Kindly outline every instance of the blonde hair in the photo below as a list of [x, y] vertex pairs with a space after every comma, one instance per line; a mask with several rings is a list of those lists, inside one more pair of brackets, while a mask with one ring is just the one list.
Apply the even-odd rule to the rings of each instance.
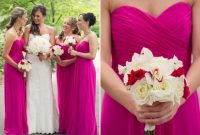
[[[77, 26], [77, 19], [74, 17], [70, 17], [66, 18], [69, 20], [69, 25], [74, 29], [72, 33], [73, 34], [81, 35], [80, 34], [80, 33]], [[58, 38], [59, 40], [63, 40], [64, 36], [64, 31], [63, 31], [59, 34]]]
[[7, 30], [11, 28], [15, 23], [17, 21], [17, 17], [18, 19], [20, 16], [20, 18], [26, 13], [28, 12], [23, 8], [21, 7], [15, 7], [11, 12], [11, 17], [10, 21], [7, 26], [6, 25]]

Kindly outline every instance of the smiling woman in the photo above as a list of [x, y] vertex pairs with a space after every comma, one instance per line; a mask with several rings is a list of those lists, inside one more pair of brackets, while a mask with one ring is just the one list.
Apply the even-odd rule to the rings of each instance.
[[4, 130], [5, 134], [8, 135], [27, 134], [28, 132], [27, 120], [26, 113], [26, 96], [25, 81], [23, 77], [24, 70], [23, 70], [18, 67], [18, 63], [23, 59], [23, 55], [22, 52], [24, 45], [24, 38], [23, 40], [22, 35], [21, 28], [26, 24], [27, 18], [27, 14], [25, 9], [20, 7], [17, 7], [12, 10], [11, 15], [11, 19], [8, 25], [7, 26], [7, 30], [5, 39], [5, 43], [2, 55], [5, 61], [4, 66], [4, 82], [5, 88], [4, 86], [5, 104], [5, 113]]
[[[40, 49], [37, 53], [37, 55], [29, 51], [26, 55], [27, 60], [32, 61], [32, 67], [31, 71], [27, 73], [26, 85], [27, 97], [27, 114], [28, 122], [29, 134], [34, 133], [54, 133], [58, 131], [58, 114], [55, 101], [54, 99], [52, 83], [52, 70], [50, 58], [50, 54], [49, 50], [51, 46], [55, 44], [55, 35], [54, 28], [45, 24], [44, 22], [46, 15], [46, 8], [42, 5], [37, 5], [32, 9], [31, 16], [31, 24], [26, 27], [24, 34], [25, 41], [27, 48], [38, 45]], [[37, 46], [36, 49], [37, 51]]]

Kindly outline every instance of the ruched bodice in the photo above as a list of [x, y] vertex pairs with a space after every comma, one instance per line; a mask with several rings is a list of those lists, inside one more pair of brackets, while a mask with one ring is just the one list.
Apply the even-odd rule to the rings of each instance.
[[[167, 58], [171, 58], [175, 55], [181, 60], [183, 61], [184, 67], [187, 71], [191, 64], [191, 51], [192, 46], [191, 41], [192, 37], [192, 7], [189, 3], [183, 2], [177, 2], [166, 9], [156, 17], [151, 15], [150, 14], [132, 6], [128, 5], [123, 5], [115, 9], [110, 15], [111, 19], [111, 38], [112, 67], [114, 71], [118, 74], [118, 65], [125, 65], [127, 61], [131, 61], [132, 56], [135, 52], [139, 53], [143, 47], [149, 48], [155, 56], [162, 56]], [[101, 123], [101, 131], [102, 135], [144, 135], [144, 124], [140, 123], [135, 116], [114, 100], [105, 92], [102, 108]], [[156, 135], [185, 135], [200, 134], [200, 113], [197, 93], [195, 92], [187, 101], [185, 104], [180, 107], [173, 119], [166, 123], [158, 126], [156, 126]], [[191, 126], [191, 122], [193, 126], [195, 125], [195, 127]]]
[[168, 58], [172, 58], [175, 55], [182, 60], [186, 69], [188, 69], [190, 61], [191, 51], [191, 33], [192, 19], [191, 5], [187, 3], [183, 2], [178, 2], [168, 8], [164, 11], [157, 17], [151, 16], [150, 14], [146, 13], [139, 9], [131, 6], [121, 6], [114, 10], [111, 15], [112, 46], [113, 62], [113, 68], [117, 71], [118, 64], [124, 65], [127, 60], [131, 60], [132, 56], [134, 52], [141, 52], [142, 47], [146, 47], [152, 50], [155, 56], [163, 56]]

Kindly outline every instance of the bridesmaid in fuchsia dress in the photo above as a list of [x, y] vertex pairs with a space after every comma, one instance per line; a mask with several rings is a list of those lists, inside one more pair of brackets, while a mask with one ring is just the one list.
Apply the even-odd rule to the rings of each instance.
[[[71, 36], [75, 38], [75, 41], [78, 36], [79, 35], [75, 35], [79, 33], [79, 31], [77, 25], [77, 19], [72, 17], [68, 17], [64, 23], [62, 32], [60, 33], [56, 40], [56, 45], [60, 45], [64, 51], [64, 54], [60, 56], [60, 61], [57, 61], [57, 72], [56, 70], [57, 76], [57, 81], [58, 93], [58, 97], [59, 117], [59, 132], [62, 133], [66, 133], [66, 130], [68, 126], [69, 112], [70, 112], [69, 103], [70, 96], [74, 96], [70, 94], [73, 92], [72, 88], [72, 84], [74, 73], [74, 64], [76, 60], [76, 57], [72, 57], [68, 52], [69, 46], [65, 44], [65, 42], [69, 36]], [[75, 47], [76, 44], [75, 43], [73, 47]]]
[[5, 44], [3, 52], [3, 57], [5, 60], [4, 66], [4, 70], [5, 94], [5, 113], [4, 130], [6, 135], [20, 135], [27, 134], [28, 132], [27, 122], [26, 111], [26, 99], [25, 82], [23, 74], [24, 70], [18, 69], [18, 64], [23, 58], [22, 50], [24, 45], [24, 40], [22, 37], [21, 27], [25, 25], [27, 20], [27, 17], [26, 10], [22, 8], [18, 7], [13, 9], [11, 13], [11, 20], [7, 27], [7, 30], [5, 40]]
[[81, 41], [77, 45], [75, 50], [71, 48], [69, 50], [70, 54], [77, 57], [74, 69], [74, 75], [72, 83], [72, 96], [70, 96], [70, 100], [69, 104], [70, 106], [69, 115], [70, 117], [69, 122], [69, 126], [67, 130], [67, 134], [72, 135], [97, 135], [97, 130], [95, 114], [95, 103], [96, 81], [96, 74], [94, 65], [92, 60], [95, 58], [97, 49], [97, 37], [95, 33], [90, 30], [90, 26], [94, 25], [96, 21], [96, 19], [93, 13], [85, 13], [80, 15], [78, 21], [78, 28], [84, 32], [84, 36]]
[[[102, 0], [101, 15], [101, 53], [101, 72], [102, 87], [105, 91], [102, 107], [101, 122], [101, 135], [144, 135], [144, 124], [146, 123], [156, 125], [156, 135], [200, 135], [200, 111], [197, 92], [196, 89], [200, 84], [200, 58], [199, 60], [200, 52], [200, 22], [199, 18], [200, 14], [200, 0], [195, 0], [191, 3], [186, 0], [167, 0], [163, 1], [157, 0], [137, 0]], [[182, 99], [181, 105], [174, 105], [171, 103], [161, 103], [151, 106], [138, 106], [126, 90], [126, 88], [122, 80], [123, 79], [118, 70], [118, 65], [126, 65], [126, 61], [131, 61], [133, 53], [139, 53], [143, 47], [149, 48], [153, 52], [154, 56], [161, 56], [172, 59], [175, 54], [183, 63], [183, 67], [187, 72], [186, 77], [189, 83], [190, 91], [190, 97], [187, 99]], [[191, 65], [191, 54], [193, 57], [193, 62]]]

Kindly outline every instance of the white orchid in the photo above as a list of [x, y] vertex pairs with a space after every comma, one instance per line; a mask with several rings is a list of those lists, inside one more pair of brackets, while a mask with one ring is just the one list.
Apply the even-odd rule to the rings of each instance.
[[178, 59], [174, 54], [174, 56], [172, 60], [171, 58], [170, 62], [172, 62], [174, 68], [177, 69], [181, 67], [183, 67], [183, 62], [179, 60]]

